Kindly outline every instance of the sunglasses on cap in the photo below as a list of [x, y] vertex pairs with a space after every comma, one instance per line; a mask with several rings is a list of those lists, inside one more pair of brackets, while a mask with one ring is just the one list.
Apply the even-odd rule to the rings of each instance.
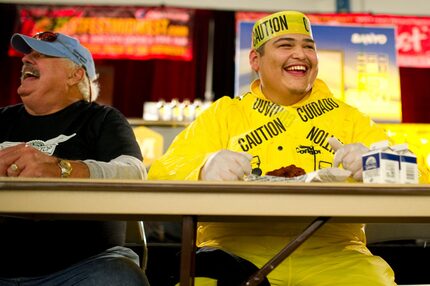
[[48, 42], [54, 42], [56, 41], [60, 43], [65, 48], [75, 56], [76, 56], [78, 60], [81, 64], [84, 69], [88, 79], [89, 89], [89, 102], [91, 102], [92, 98], [92, 93], [89, 75], [88, 74], [85, 68], [85, 64], [87, 60], [79, 51], [70, 48], [58, 38], [59, 33], [56, 33], [48, 31], [43, 31], [45, 32], [40, 32], [35, 34], [32, 38], [33, 38], [37, 40]]
[[46, 32], [42, 32], [36, 33], [33, 37], [34, 39], [43, 41], [48, 42], [54, 42], [56, 41], [63, 45], [67, 50], [77, 57], [80, 63], [85, 64], [86, 64], [87, 60], [80, 52], [74, 49], [73, 50], [70, 48], [58, 38], [58, 33], [51, 32], [49, 31], [44, 31]]

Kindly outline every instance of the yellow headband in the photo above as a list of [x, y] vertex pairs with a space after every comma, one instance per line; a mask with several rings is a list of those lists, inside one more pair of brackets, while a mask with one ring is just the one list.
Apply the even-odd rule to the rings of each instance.
[[254, 24], [252, 32], [252, 36], [253, 48], [256, 49], [269, 40], [275, 37], [286, 34], [303, 34], [309, 36], [313, 38], [309, 19], [302, 13], [295, 11], [282, 11], [267, 16], [260, 19]]

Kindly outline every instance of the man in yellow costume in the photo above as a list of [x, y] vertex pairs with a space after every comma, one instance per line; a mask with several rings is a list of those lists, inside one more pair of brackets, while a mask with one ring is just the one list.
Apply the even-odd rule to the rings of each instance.
[[[250, 91], [238, 98], [223, 97], [215, 102], [176, 138], [164, 156], [153, 164], [149, 173], [149, 179], [168, 180], [241, 180], [250, 173], [263, 175], [269, 171], [292, 164], [311, 172], [319, 169], [341, 165], [352, 173], [351, 177], [358, 181], [362, 180], [361, 155], [369, 150], [365, 147], [375, 142], [387, 139], [384, 131], [356, 109], [334, 98], [326, 84], [317, 78], [318, 68], [318, 58], [309, 20], [304, 14], [294, 11], [281, 11], [258, 20], [253, 27], [252, 46], [249, 56], [250, 66], [260, 77], [250, 84]], [[366, 247], [364, 224], [353, 224], [327, 223], [268, 275], [271, 285], [319, 285], [345, 285], [352, 286], [395, 285], [393, 271], [383, 259], [372, 255]], [[295, 223], [242, 223], [210, 222], [198, 224], [197, 246], [217, 248], [244, 258], [260, 268], [304, 229], [307, 224]], [[344, 144], [332, 147], [328, 140], [333, 136]], [[206, 280], [195, 285], [217, 285]]]

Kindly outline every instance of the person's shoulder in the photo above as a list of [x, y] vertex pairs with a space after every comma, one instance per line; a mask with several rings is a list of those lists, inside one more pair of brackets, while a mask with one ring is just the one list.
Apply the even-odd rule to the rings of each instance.
[[75, 113], [74, 117], [79, 116], [83, 120], [90, 122], [94, 125], [103, 124], [110, 124], [114, 123], [117, 124], [128, 125], [128, 122], [125, 116], [115, 107], [95, 102], [80, 101], [76, 103], [69, 109], [68, 113]]
[[221, 104], [230, 104], [234, 102], [235, 100], [236, 99], [230, 96], [224, 95], [226, 96], [223, 96], [216, 100], [214, 103]]
[[243, 103], [242, 103], [240, 98], [236, 97], [224, 96], [220, 98], [211, 103], [207, 108], [204, 108], [204, 110], [201, 115], [203, 115], [203, 117], [210, 117], [214, 116], [218, 118], [229, 116], [240, 113], [243, 108]]
[[316, 95], [316, 99], [325, 99], [329, 100], [329, 102], [337, 108], [342, 108], [340, 109], [348, 110], [352, 112], [356, 112], [360, 113], [359, 109], [347, 103], [341, 99], [335, 97], [325, 82], [319, 79], [318, 78], [315, 82], [316, 91], [317, 91]]
[[343, 101], [343, 100], [333, 97], [333, 102], [335, 102], [338, 106], [339, 104], [340, 109], [351, 115], [354, 114], [361, 115], [365, 113], [358, 108]]
[[96, 102], [91, 102], [81, 101], [80, 103], [82, 106], [87, 108], [91, 110], [98, 111], [103, 111], [107, 112], [112, 110], [116, 110], [117, 109], [109, 105], [103, 104]]
[[21, 103], [18, 104], [10, 105], [3, 107], [0, 108], [0, 114], [5, 115], [16, 114], [25, 111], [24, 105]]
[[214, 104], [217, 106], [221, 106], [225, 108], [235, 108], [243, 106], [243, 103], [247, 97], [248, 93], [245, 94], [237, 97], [224, 96], [215, 101]]
[[362, 118], [367, 118], [368, 116], [367, 114], [358, 108], [343, 101], [343, 100], [332, 97], [331, 101], [334, 102], [332, 103], [338, 107], [334, 109], [338, 111], [336, 114], [338, 116], [343, 116], [350, 119], [351, 120], [358, 120]]
[[124, 116], [120, 110], [112, 106], [95, 102], [87, 103], [89, 102], [83, 102], [80, 104], [84, 105], [87, 110], [93, 113], [101, 114], [108, 115], [106, 114], [116, 115], [122, 117]]

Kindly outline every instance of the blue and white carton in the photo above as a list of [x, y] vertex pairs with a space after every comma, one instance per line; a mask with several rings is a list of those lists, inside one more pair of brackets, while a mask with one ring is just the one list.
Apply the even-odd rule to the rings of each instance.
[[417, 157], [413, 152], [408, 149], [408, 143], [403, 143], [405, 144], [400, 144], [392, 146], [391, 149], [397, 153], [400, 157], [400, 173], [399, 175], [400, 183], [409, 184], [419, 184], [418, 172]]
[[383, 141], [372, 144], [370, 147], [370, 151], [362, 156], [363, 176], [363, 183], [400, 183], [400, 170], [399, 166], [400, 162], [400, 156], [390, 149], [388, 141]]

